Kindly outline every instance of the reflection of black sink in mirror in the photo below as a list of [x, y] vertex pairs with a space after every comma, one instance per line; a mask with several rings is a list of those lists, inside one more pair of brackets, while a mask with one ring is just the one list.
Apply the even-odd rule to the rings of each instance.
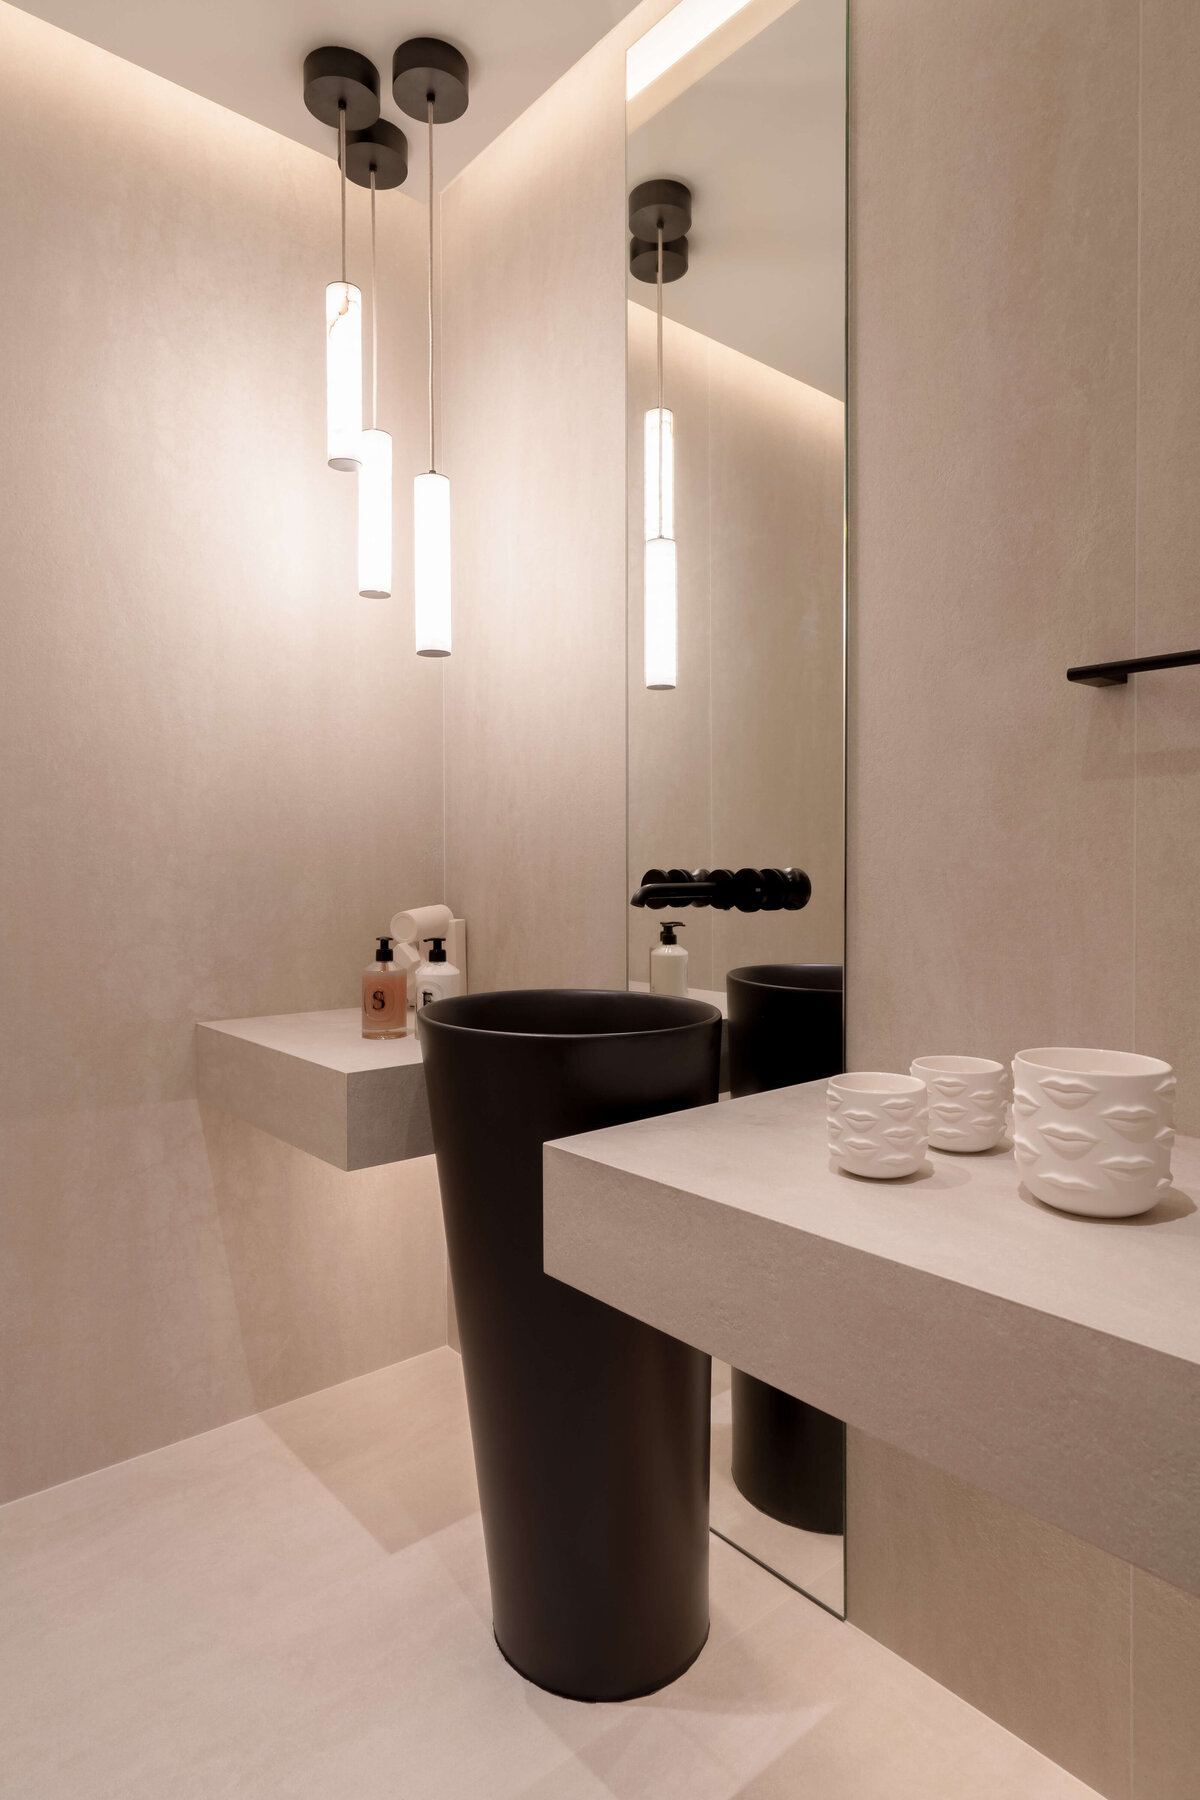
[[[732, 1371], [732, 1475], [738, 1489], [758, 1510], [779, 1521], [813, 1531], [837, 1534], [844, 1528], [844, 1426], [839, 1420], [739, 1370]], [[844, 1069], [843, 970], [838, 964], [766, 964], [739, 968], [727, 974], [728, 1038], [731, 1096], [736, 1097], [821, 1079]]]
[[843, 1036], [843, 971], [840, 965], [812, 964], [763, 964], [734, 969], [726, 975], [731, 1091], [734, 1097], [793, 1085], [842, 1072], [844, 1065]]
[[652, 1691], [680, 1675], [699, 1652], [708, 1632], [709, 1357], [543, 1273], [542, 1145], [550, 1139], [717, 1101], [721, 1030], [719, 1009], [695, 1000], [625, 992], [536, 990], [477, 994], [436, 1002], [420, 1014], [420, 1031], [479, 1486], [497, 1642], [512, 1664], [538, 1686], [581, 1700], [616, 1700]]

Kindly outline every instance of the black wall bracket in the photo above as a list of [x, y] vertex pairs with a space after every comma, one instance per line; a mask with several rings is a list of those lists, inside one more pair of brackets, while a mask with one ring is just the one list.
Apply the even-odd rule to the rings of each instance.
[[1099, 687], [1126, 685], [1129, 675], [1153, 671], [1200, 664], [1200, 649], [1068, 668], [1067, 679], [1072, 682]]

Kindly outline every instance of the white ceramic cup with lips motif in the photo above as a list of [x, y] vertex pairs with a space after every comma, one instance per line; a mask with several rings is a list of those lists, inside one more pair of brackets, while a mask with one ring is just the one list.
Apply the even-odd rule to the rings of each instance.
[[911, 1076], [884, 1072], [860, 1072], [831, 1077], [827, 1089], [828, 1147], [839, 1167], [851, 1174], [878, 1179], [895, 1179], [915, 1173], [924, 1163], [928, 1140], [927, 1092], [924, 1082]]
[[979, 1153], [993, 1148], [1004, 1135], [1010, 1091], [1010, 1072], [999, 1062], [968, 1056], [941, 1055], [916, 1058], [911, 1065], [910, 1074], [926, 1083], [929, 1097], [929, 1143], [936, 1149], [963, 1153]]
[[1173, 1106], [1176, 1083], [1171, 1065], [1153, 1057], [1122, 1052], [1055, 1047], [1021, 1051], [1014, 1059], [1014, 1151], [1021, 1178], [1036, 1198], [1060, 1210], [1091, 1217], [1120, 1218], [1147, 1212], [1170, 1188]]

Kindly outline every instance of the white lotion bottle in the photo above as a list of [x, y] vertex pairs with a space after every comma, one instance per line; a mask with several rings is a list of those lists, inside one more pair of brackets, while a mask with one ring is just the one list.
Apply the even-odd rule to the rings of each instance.
[[457, 967], [447, 961], [444, 945], [446, 941], [440, 937], [433, 937], [424, 941], [431, 946], [428, 958], [420, 963], [415, 971], [416, 1007], [418, 1012], [435, 1001], [456, 996], [461, 992], [461, 974]]
[[650, 954], [650, 967], [649, 984], [651, 993], [686, 997], [688, 993], [687, 969], [688, 965], [688, 952], [678, 942], [675, 935], [676, 931], [684, 928], [682, 922], [668, 921], [661, 925], [660, 943]]

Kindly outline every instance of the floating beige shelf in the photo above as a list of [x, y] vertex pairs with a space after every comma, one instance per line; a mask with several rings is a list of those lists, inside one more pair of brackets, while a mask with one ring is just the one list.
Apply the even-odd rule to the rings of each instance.
[[361, 1012], [356, 1008], [208, 1022], [197, 1026], [198, 1093], [201, 1101], [228, 1112], [342, 1170], [355, 1170], [431, 1154], [433, 1145], [419, 1042], [410, 1013], [410, 1034], [401, 1040], [367, 1041], [361, 1035]]
[[826, 1151], [823, 1081], [583, 1135], [545, 1146], [545, 1267], [550, 1274], [1187, 1589], [1200, 1592], [1200, 1139], [1177, 1140], [1172, 1194], [1150, 1213], [1129, 1221], [1078, 1220], [1042, 1206], [1022, 1191], [1010, 1150], [961, 1157], [932, 1151], [928, 1173], [890, 1184], [836, 1172]]

